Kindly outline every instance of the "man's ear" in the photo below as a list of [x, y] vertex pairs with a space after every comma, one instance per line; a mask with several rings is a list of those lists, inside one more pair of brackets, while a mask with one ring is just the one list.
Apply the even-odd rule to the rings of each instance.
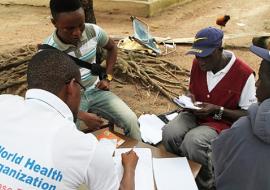
[[56, 22], [54, 18], [51, 18], [51, 22], [56, 28]]
[[73, 99], [76, 88], [75, 90], [76, 85], [75, 87], [76, 84], [74, 84], [74, 80], [71, 80], [69, 83], [64, 86], [58, 95], [58, 97], [60, 97], [68, 106], [71, 99]]
[[67, 91], [65, 92], [69, 95], [72, 95], [74, 92], [74, 90], [76, 90], [75, 86], [76, 88], [75, 79], [72, 79], [66, 86], [67, 90], [66, 88]]

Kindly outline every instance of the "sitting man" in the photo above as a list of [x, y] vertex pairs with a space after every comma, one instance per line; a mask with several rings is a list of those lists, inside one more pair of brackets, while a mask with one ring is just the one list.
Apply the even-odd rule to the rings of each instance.
[[192, 67], [188, 95], [195, 101], [201, 102], [199, 110], [186, 110], [182, 112], [173, 120], [168, 123], [163, 129], [163, 144], [167, 150], [181, 156], [185, 156], [192, 160], [202, 164], [202, 169], [197, 178], [198, 185], [208, 188], [213, 185], [213, 178], [211, 162], [209, 158], [211, 151], [211, 142], [221, 131], [230, 127], [232, 122], [236, 121], [240, 117], [246, 115], [246, 111], [250, 104], [256, 101], [255, 92], [255, 80], [252, 69], [242, 61], [235, 57], [234, 53], [222, 49], [223, 31], [210, 27], [201, 30], [196, 34], [192, 49], [186, 54], [191, 54], [195, 55]]
[[5, 186], [8, 189], [44, 189], [75, 190], [82, 184], [86, 184], [90, 190], [127, 189], [134, 189], [134, 174], [138, 158], [135, 152], [131, 151], [122, 155], [122, 161], [124, 169], [124, 174], [121, 183], [115, 170], [114, 163], [112, 156], [102, 144], [91, 134], [85, 134], [78, 130], [74, 124], [80, 104], [81, 88], [84, 88], [81, 83], [79, 68], [67, 55], [58, 50], [45, 50], [36, 54], [32, 59], [28, 65], [27, 77], [28, 89], [24, 98], [12, 95], [0, 95], [0, 113], [2, 116], [0, 123], [0, 171], [1, 187]]
[[93, 114], [87, 111], [98, 114], [112, 122], [116, 123], [116, 125], [124, 129], [125, 134], [139, 140], [141, 139], [137, 117], [133, 111], [116, 95], [109, 91], [110, 83], [112, 79], [113, 69], [113, 65], [115, 64], [117, 55], [117, 48], [112, 39], [108, 37], [104, 30], [98, 26], [93, 24], [85, 23], [85, 16], [84, 11], [79, 0], [71, 0], [67, 1], [63, 0], [50, 0], [50, 6], [52, 17], [52, 22], [57, 30], [46, 39], [44, 43], [54, 47], [66, 53], [90, 64], [96, 64], [96, 53], [98, 48], [103, 48], [107, 50], [106, 67], [107, 77], [100, 80], [97, 76], [92, 75], [89, 69], [83, 68], [80, 69], [82, 78], [82, 82], [86, 88], [85, 94], [82, 98], [78, 119], [82, 120], [89, 127], [99, 128], [101, 124], [102, 120]]
[[269, 174], [270, 168], [269, 164], [270, 150], [270, 54], [269, 50], [254, 46], [251, 46], [251, 51], [263, 59], [260, 66], [259, 73], [259, 77], [256, 83], [257, 90], [256, 93], [258, 103], [251, 105], [248, 110], [248, 115], [239, 119], [230, 129], [223, 132], [212, 142], [213, 156], [213, 163], [215, 174], [216, 186], [218, 190], [252, 190], [256, 189], [265, 190], [270, 189]]

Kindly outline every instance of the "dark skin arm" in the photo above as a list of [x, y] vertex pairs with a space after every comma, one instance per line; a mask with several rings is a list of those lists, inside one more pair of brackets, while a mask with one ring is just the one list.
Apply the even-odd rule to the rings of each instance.
[[131, 151], [122, 154], [122, 162], [124, 170], [123, 177], [121, 181], [119, 190], [135, 190], [135, 171], [138, 160], [138, 156], [136, 154], [132, 149]]
[[[106, 69], [106, 73], [112, 75], [113, 73], [113, 67], [116, 61], [117, 57], [117, 47], [114, 42], [110, 37], [109, 40], [107, 44], [102, 48], [105, 48], [107, 50]], [[102, 119], [94, 114], [80, 111], [77, 116], [80, 119], [84, 122], [91, 131], [94, 131], [100, 129], [103, 123]], [[110, 82], [108, 80], [104, 79], [97, 83], [96, 87], [102, 90], [109, 90], [110, 86]]]
[[[216, 105], [205, 102], [199, 105], [197, 105], [203, 109], [197, 110], [191, 110], [194, 114], [195, 115], [200, 118], [211, 117], [215, 114], [218, 114], [221, 106]], [[230, 122], [234, 122], [241, 117], [247, 115], [247, 111], [242, 109], [233, 110], [225, 108], [224, 109], [222, 119], [223, 119]], [[192, 101], [195, 102], [195, 97], [191, 92], [187, 91], [185, 95], [191, 97]]]
[[[194, 115], [195, 115], [200, 118], [204, 118], [209, 116], [213, 117], [212, 116], [217, 113], [218, 115], [221, 106], [216, 105], [208, 103], [203, 103], [199, 105], [202, 109], [198, 110], [193, 110]], [[241, 117], [246, 115], [248, 111], [240, 109], [234, 110], [229, 109], [225, 108], [224, 107], [223, 116], [222, 114], [222, 119], [227, 120], [225, 121], [233, 122], [240, 118]]]
[[[109, 40], [107, 44], [103, 48], [107, 50], [106, 67], [106, 73], [109, 74], [113, 75], [113, 67], [116, 62], [117, 56], [117, 47], [113, 40], [110, 37]], [[104, 79], [98, 82], [96, 86], [96, 87], [102, 90], [109, 90], [110, 86], [110, 82], [108, 80]]]
[[90, 131], [94, 131], [100, 129], [102, 127], [103, 121], [100, 117], [95, 114], [81, 111], [79, 111], [77, 115], [78, 119], [82, 120], [85, 124], [89, 130]]

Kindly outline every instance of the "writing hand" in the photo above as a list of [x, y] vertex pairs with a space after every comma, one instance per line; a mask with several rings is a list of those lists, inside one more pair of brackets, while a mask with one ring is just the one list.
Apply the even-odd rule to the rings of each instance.
[[136, 153], [132, 148], [131, 150], [125, 153], [123, 153], [121, 154], [123, 167], [126, 169], [130, 169], [135, 170], [138, 160], [139, 159]]

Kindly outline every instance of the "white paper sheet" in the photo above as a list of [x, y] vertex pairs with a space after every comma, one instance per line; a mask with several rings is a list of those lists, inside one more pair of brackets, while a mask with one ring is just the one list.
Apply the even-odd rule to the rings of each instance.
[[174, 97], [173, 101], [183, 108], [194, 109], [202, 109], [199, 107], [195, 105], [197, 104], [193, 104], [193, 103], [190, 97], [183, 95], [180, 96], [175, 98]]
[[187, 160], [185, 157], [178, 157], [176, 158], [153, 158], [153, 164], [154, 174], [156, 185], [158, 190], [177, 190], [181, 189], [186, 190], [198, 190], [193, 176]]
[[[136, 168], [135, 175], [135, 190], [154, 190], [153, 168], [152, 165], [152, 156], [151, 149], [147, 148], [134, 148], [134, 150], [138, 156], [139, 158]], [[121, 154], [123, 153], [132, 150], [129, 148], [120, 148], [115, 150], [115, 155], [114, 159], [116, 166], [117, 172], [118, 170], [119, 179], [122, 179], [123, 173], [123, 169], [121, 161]]]
[[164, 122], [155, 115], [153, 114], [144, 114], [146, 115], [141, 115], [138, 120], [140, 124], [140, 126], [141, 136], [144, 141], [152, 144], [156, 144], [162, 140], [162, 128], [165, 124]]
[[174, 113], [169, 114], [165, 116], [169, 121], [173, 120], [179, 113], [178, 112], [174, 112]]

